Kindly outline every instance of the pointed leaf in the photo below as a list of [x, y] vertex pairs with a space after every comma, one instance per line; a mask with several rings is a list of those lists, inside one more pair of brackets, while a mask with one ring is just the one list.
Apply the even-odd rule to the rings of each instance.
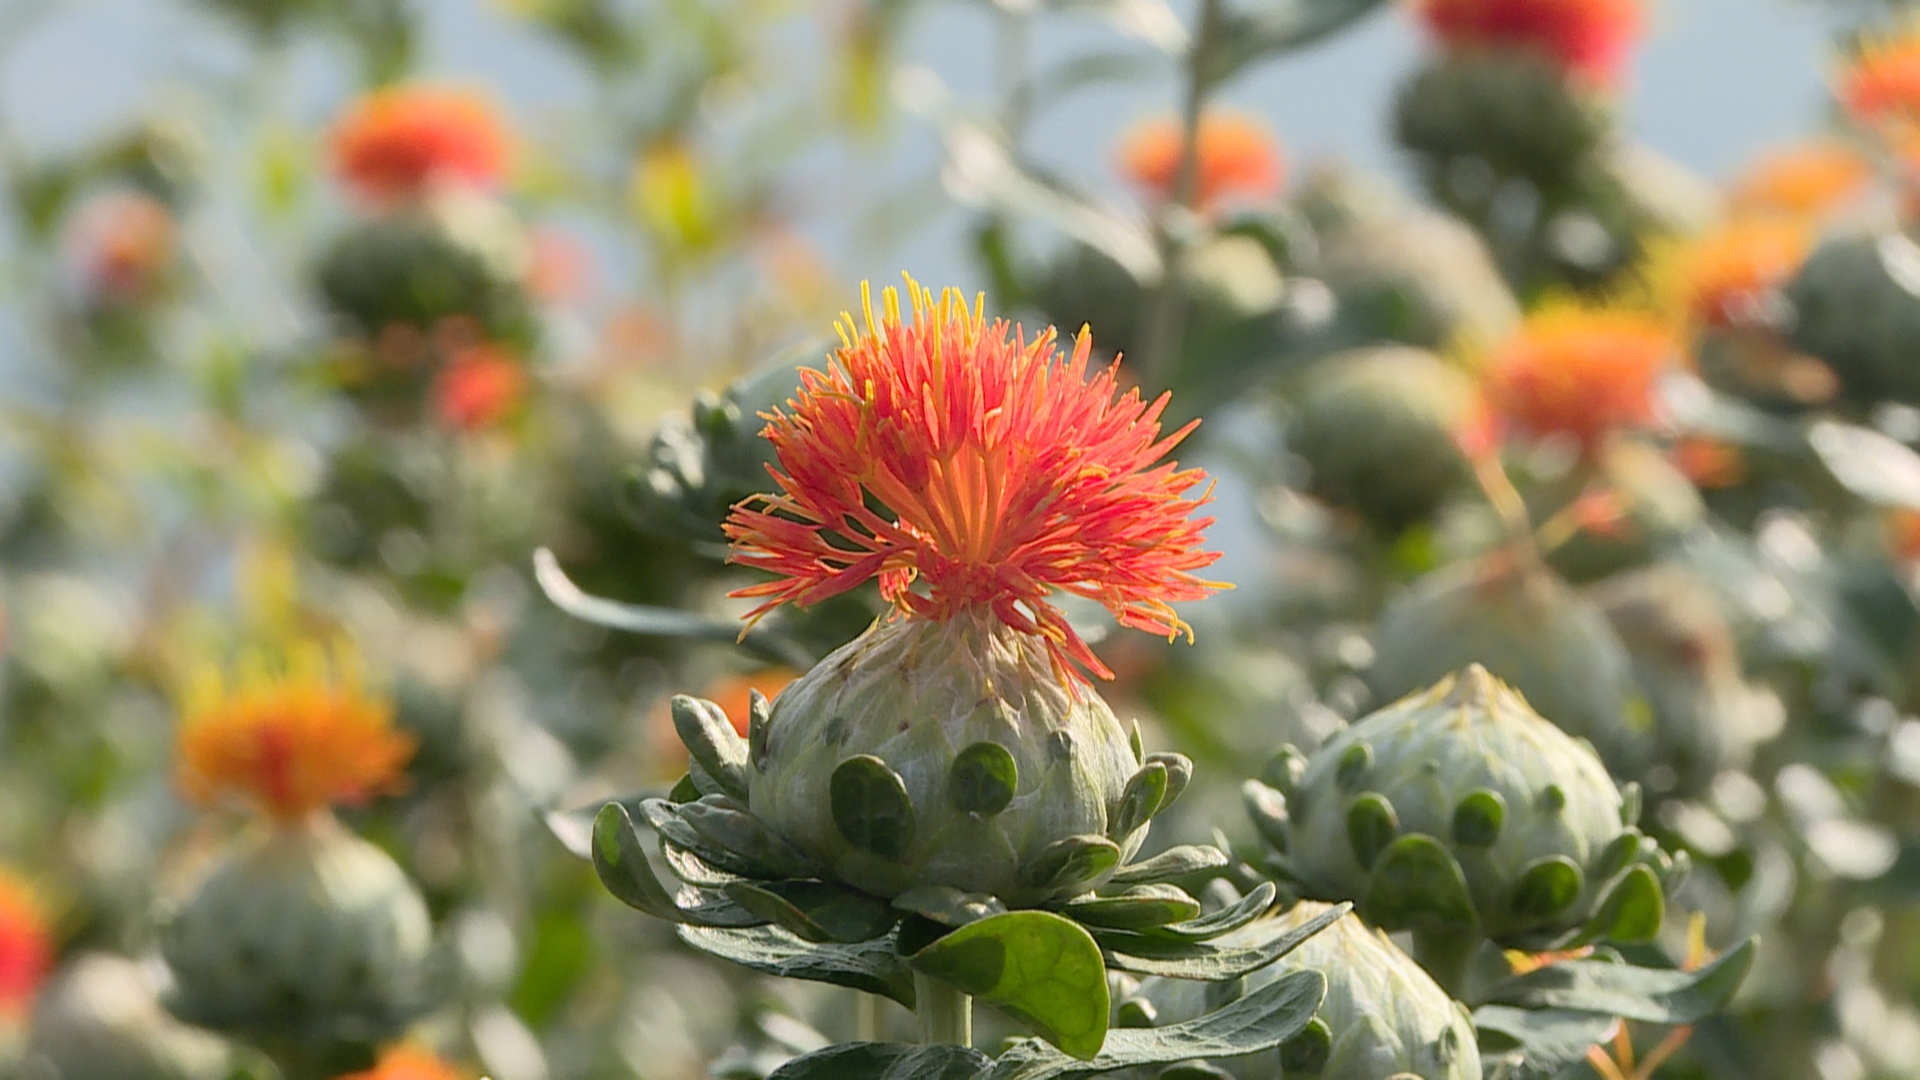
[[993, 1064], [988, 1056], [969, 1047], [940, 1044], [930, 1045], [857, 1042], [831, 1046], [791, 1060], [768, 1076], [766, 1080], [970, 1080]]
[[1106, 1035], [1109, 1011], [1108, 986], [1099, 948], [1085, 929], [1070, 920], [1044, 911], [1014, 911], [969, 923], [914, 954], [908, 961], [915, 969], [939, 979], [1032, 1025], [1040, 1036], [1072, 1056], [1085, 1060], [1098, 1053]]
[[1488, 992], [1488, 1003], [1532, 1009], [1541, 1008], [1580, 1010], [1628, 1019], [1670, 1025], [1696, 1023], [1726, 1006], [1752, 966], [1756, 943], [1750, 938], [1695, 972], [1644, 968], [1622, 963], [1593, 960], [1564, 961], [1499, 983]]
[[912, 1010], [915, 1004], [912, 972], [895, 952], [891, 935], [858, 944], [820, 944], [807, 942], [776, 926], [736, 929], [681, 926], [678, 932], [682, 940], [696, 949], [737, 963], [763, 974], [831, 983], [885, 996]]
[[1350, 905], [1340, 904], [1292, 930], [1276, 930], [1256, 944], [1227, 946], [1115, 931], [1100, 931], [1095, 936], [1111, 969], [1129, 973], [1214, 982], [1240, 977], [1273, 963], [1350, 910]]
[[1113, 884], [1122, 885], [1158, 882], [1225, 867], [1231, 862], [1220, 848], [1203, 845], [1181, 845], [1167, 850], [1151, 858], [1126, 865], [1115, 872], [1110, 880]]
[[1108, 1033], [1105, 1048], [1090, 1061], [1076, 1061], [1034, 1039], [1017, 1041], [1001, 1056], [982, 1080], [1078, 1080], [1126, 1069], [1175, 1064], [1197, 1058], [1233, 1058], [1268, 1050], [1293, 1037], [1312, 1019], [1325, 995], [1325, 978], [1317, 971], [1293, 972], [1219, 1010], [1187, 1022], [1162, 1028], [1116, 1029]]
[[1272, 882], [1261, 882], [1254, 890], [1234, 904], [1188, 921], [1155, 927], [1147, 933], [1151, 936], [1167, 937], [1190, 941], [1205, 941], [1237, 929], [1250, 923], [1262, 915], [1273, 905], [1278, 889]]

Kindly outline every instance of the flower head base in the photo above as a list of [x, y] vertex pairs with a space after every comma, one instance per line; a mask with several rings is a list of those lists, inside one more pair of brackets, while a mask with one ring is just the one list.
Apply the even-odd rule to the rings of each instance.
[[402, 1045], [384, 1051], [371, 1069], [341, 1077], [340, 1080], [465, 1080], [464, 1075], [432, 1052], [416, 1046]]
[[1484, 391], [1495, 415], [1514, 429], [1536, 438], [1559, 436], [1573, 439], [1583, 454], [1593, 455], [1607, 434], [1615, 430], [1648, 426], [1654, 418], [1655, 391], [1660, 375], [1676, 361], [1680, 349], [1667, 325], [1652, 316], [1628, 310], [1555, 303], [1530, 315], [1516, 335], [1495, 353], [1485, 373]]
[[846, 316], [839, 327], [843, 343], [826, 371], [804, 370], [799, 396], [765, 416], [779, 465], [769, 469], [782, 491], [737, 504], [726, 524], [734, 561], [779, 575], [733, 595], [763, 599], [752, 619], [784, 603], [811, 605], [878, 577], [882, 595], [906, 616], [940, 621], [981, 608], [1014, 630], [1042, 636], [1057, 667], [1110, 675], [1047, 597], [1056, 589], [1099, 602], [1125, 625], [1174, 636], [1189, 629], [1168, 603], [1201, 598], [1222, 587], [1194, 575], [1219, 557], [1200, 548], [1208, 520], [1189, 516], [1209, 496], [1186, 498], [1205, 475], [1162, 460], [1194, 427], [1162, 437], [1158, 421], [1168, 397], [1144, 404], [1136, 390], [1118, 393], [1118, 364], [1089, 375], [1090, 339], [1084, 329], [1063, 358], [1051, 327], [1028, 341], [1023, 330], [969, 309], [956, 289], [937, 296], [908, 280], [913, 319], [903, 321], [894, 289], [885, 291], [883, 318], [876, 320], [866, 292], [864, 334]]
[[1733, 184], [1728, 195], [1733, 211], [1743, 214], [1775, 214], [1799, 217], [1816, 217], [1838, 208], [1863, 191], [1873, 177], [1872, 165], [1859, 151], [1837, 140], [1818, 140], [1780, 149], [1754, 162]]
[[[1205, 210], [1228, 198], [1260, 199], [1273, 194], [1281, 185], [1284, 167], [1274, 140], [1265, 126], [1251, 117], [1216, 110], [1202, 117], [1196, 136], [1195, 206]], [[1167, 118], [1142, 124], [1129, 134], [1118, 152], [1122, 172], [1154, 198], [1164, 202], [1174, 196], [1183, 148], [1183, 133], [1177, 121]]]
[[179, 786], [186, 797], [205, 806], [236, 799], [282, 823], [297, 822], [332, 804], [359, 802], [400, 787], [403, 768], [415, 750], [415, 740], [392, 727], [392, 705], [367, 694], [353, 665], [340, 659], [331, 664], [320, 649], [301, 650], [279, 671], [257, 661], [230, 682], [211, 672], [201, 677], [189, 692], [179, 739]]
[[1641, 0], [1419, 0], [1419, 12], [1433, 34], [1448, 46], [1475, 48], [1513, 46], [1534, 48], [1548, 55], [1573, 74], [1603, 86], [1617, 84], [1629, 47], [1642, 28], [1643, 14]]
[[445, 88], [402, 86], [376, 91], [355, 102], [335, 124], [330, 141], [336, 172], [365, 199], [382, 202], [419, 197], [435, 182], [451, 180], [484, 187], [499, 183], [507, 170], [510, 140], [490, 104], [477, 93]]
[[52, 970], [54, 951], [47, 919], [37, 899], [24, 883], [0, 868], [0, 1018], [17, 1015], [29, 1006], [41, 984]]
[[458, 351], [435, 376], [430, 392], [433, 413], [441, 423], [455, 430], [472, 433], [490, 428], [512, 414], [525, 400], [528, 379], [524, 364], [502, 347], [488, 345], [471, 345]]

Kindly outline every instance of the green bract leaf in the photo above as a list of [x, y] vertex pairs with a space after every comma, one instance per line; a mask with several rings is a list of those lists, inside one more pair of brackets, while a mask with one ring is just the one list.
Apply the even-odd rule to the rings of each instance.
[[1294, 930], [1278, 932], [1257, 944], [1227, 947], [1200, 942], [1116, 931], [1101, 931], [1094, 934], [1112, 969], [1130, 973], [1214, 982], [1237, 978], [1274, 962], [1347, 912], [1351, 905], [1338, 905]]
[[677, 734], [686, 747], [693, 762], [727, 794], [744, 802], [747, 798], [748, 751], [745, 741], [740, 738], [722, 709], [715, 703], [686, 695], [677, 695], [671, 700], [670, 711]]
[[808, 941], [851, 943], [865, 942], [886, 933], [898, 919], [895, 911], [886, 901], [836, 885], [815, 881], [752, 882], [740, 881], [725, 886], [725, 894], [741, 907], [775, 923]]
[[1601, 938], [1630, 943], [1650, 940], [1658, 933], [1664, 917], [1664, 899], [1661, 887], [1652, 869], [1643, 864], [1632, 867], [1614, 883], [1599, 904], [1582, 937], [1596, 940]]
[[1655, 969], [1598, 960], [1582, 960], [1557, 963], [1495, 985], [1486, 996], [1489, 1003], [1528, 1008], [1571, 1009], [1660, 1024], [1693, 1024], [1725, 1007], [1753, 964], [1755, 941], [1750, 938], [1695, 972]]
[[593, 822], [591, 854], [596, 873], [605, 887], [618, 899], [629, 906], [659, 918], [680, 922], [681, 915], [671, 895], [652, 871], [632, 819], [626, 808], [617, 803], [609, 803], [602, 807]]
[[1076, 1061], [1033, 1039], [1018, 1041], [1002, 1054], [982, 1080], [1077, 1080], [1124, 1069], [1173, 1064], [1196, 1058], [1231, 1058], [1274, 1048], [1295, 1035], [1311, 1020], [1325, 994], [1325, 978], [1317, 971], [1301, 971], [1287, 975], [1217, 1011], [1187, 1022], [1162, 1028], [1116, 1029], [1108, 1033], [1104, 1049], [1089, 1061]]
[[891, 934], [860, 944], [812, 944], [775, 925], [741, 929], [681, 926], [678, 932], [683, 941], [695, 948], [764, 974], [831, 983], [885, 996], [912, 1010], [915, 1006], [912, 972], [895, 952]]
[[1184, 755], [1171, 752], [1156, 752], [1145, 756], [1144, 764], [1159, 764], [1167, 770], [1168, 781], [1165, 793], [1153, 814], [1161, 813], [1175, 803], [1190, 783], [1193, 775], [1193, 762]]
[[953, 1045], [927, 1045], [857, 1042], [832, 1046], [791, 1060], [771, 1074], [766, 1080], [970, 1080], [992, 1064], [992, 1059], [972, 1048]]
[[835, 768], [830, 780], [831, 811], [836, 826], [848, 842], [856, 847], [888, 859], [901, 859], [910, 848], [916, 828], [916, 813], [900, 776], [879, 757], [863, 754], [848, 759]]
[[965, 812], [989, 816], [998, 814], [1010, 804], [1015, 794], [1018, 780], [1017, 765], [1010, 751], [998, 743], [983, 741], [968, 746], [956, 755], [949, 769], [947, 792], [955, 807]]
[[1392, 805], [1384, 796], [1374, 792], [1367, 792], [1355, 798], [1349, 806], [1346, 819], [1348, 840], [1356, 861], [1363, 869], [1371, 869], [1379, 856], [1398, 835], [1399, 822]]
[[893, 898], [892, 905], [902, 911], [912, 913], [947, 927], [956, 928], [985, 917], [1002, 913], [1007, 910], [1002, 902], [989, 894], [964, 892], [950, 886], [923, 886], [908, 890]]
[[1243, 803], [1250, 818], [1263, 839], [1275, 849], [1283, 853], [1288, 852], [1290, 843], [1289, 818], [1285, 798], [1277, 791], [1256, 780], [1246, 780], [1242, 786]]
[[754, 878], [785, 878], [810, 876], [816, 871], [811, 861], [776, 834], [738, 802], [724, 795], [707, 796], [678, 808], [678, 818], [710, 845], [723, 849], [733, 856], [739, 872]]
[[1450, 853], [1429, 837], [1417, 833], [1400, 837], [1384, 850], [1372, 870], [1361, 906], [1368, 921], [1389, 929], [1463, 929], [1475, 927], [1478, 921], [1461, 869]]
[[1156, 882], [1225, 867], [1230, 861], [1225, 853], [1216, 847], [1201, 845], [1182, 845], [1167, 850], [1151, 858], [1127, 865], [1117, 870], [1110, 879], [1113, 884], [1123, 885]]
[[1144, 930], [1192, 919], [1200, 913], [1200, 904], [1183, 890], [1171, 885], [1138, 885], [1114, 895], [1085, 897], [1071, 901], [1060, 908], [1061, 913], [1085, 925], [1124, 930]]
[[1074, 1057], [1087, 1060], [1099, 1052], [1107, 1032], [1110, 999], [1100, 950], [1086, 930], [1068, 919], [1043, 911], [1015, 911], [978, 920], [958, 929], [912, 955], [908, 961], [916, 969], [941, 980], [1032, 1025], [1040, 1036]]
[[1119, 847], [1102, 836], [1074, 836], [1049, 844], [1028, 864], [1020, 868], [1020, 877], [1028, 885], [1065, 891], [1093, 881], [1114, 868], [1120, 860]]
[[1583, 877], [1578, 866], [1565, 856], [1556, 855], [1538, 860], [1527, 867], [1513, 885], [1508, 904], [1516, 914], [1529, 918], [1545, 919], [1564, 911], [1579, 897], [1583, 884]]
[[1108, 828], [1108, 835], [1116, 841], [1122, 841], [1147, 822], [1158, 810], [1168, 791], [1168, 771], [1164, 763], [1148, 762], [1130, 779], [1123, 792]]
[[1237, 903], [1191, 920], [1156, 927], [1149, 931], [1150, 935], [1194, 941], [1209, 940], [1246, 925], [1266, 912], [1273, 904], [1278, 888], [1271, 882], [1261, 882], [1255, 889]]
[[1452, 832], [1455, 842], [1466, 847], [1487, 848], [1496, 843], [1502, 830], [1505, 814], [1505, 801], [1498, 792], [1488, 789], [1479, 789], [1465, 796], [1456, 807], [1452, 822]]

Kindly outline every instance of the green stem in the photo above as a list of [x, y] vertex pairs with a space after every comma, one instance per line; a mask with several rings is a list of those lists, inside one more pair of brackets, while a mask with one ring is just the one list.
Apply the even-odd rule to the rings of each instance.
[[1471, 960], [1479, 944], [1479, 939], [1470, 932], [1435, 932], [1414, 930], [1412, 934], [1413, 957], [1449, 995], [1457, 1000], [1464, 1000], [1464, 991]]
[[855, 1023], [854, 1040], [861, 1042], [881, 1042], [882, 1019], [881, 1015], [882, 999], [878, 995], [856, 990], [850, 990], [855, 997]]
[[972, 1046], [972, 1013], [970, 997], [947, 983], [916, 972], [915, 977], [916, 1010], [920, 1023], [922, 1044], [944, 1044]]

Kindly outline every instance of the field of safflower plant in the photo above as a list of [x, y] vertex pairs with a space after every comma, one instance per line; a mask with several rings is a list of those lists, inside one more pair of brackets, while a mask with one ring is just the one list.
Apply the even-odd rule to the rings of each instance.
[[[1867, 1080], [1920, 1078], [1920, 4], [1817, 0], [1824, 97], [1740, 171], [1701, 176], [1635, 141], [1625, 113], [1635, 54], [1662, 31], [1654, 0], [981, 0], [984, 97], [914, 64], [905, 43], [934, 0], [392, 0], [177, 0], [200, 52], [138, 119], [48, 145], [0, 133], [0, 1080]], [[1379, 123], [1397, 164], [1376, 170], [1292, 150], [1236, 89], [1388, 20], [1422, 42]], [[506, 24], [579, 90], [571, 109], [531, 112], [487, 80], [440, 78], [430, 45], [452, 13]], [[1034, 117], [1102, 87], [1152, 77], [1170, 93], [1077, 174], [1037, 151]], [[945, 262], [970, 283], [846, 274], [848, 245], [884, 250], [944, 214]], [[34, 36], [87, 4], [15, 0], [0, 9], [0, 86]], [[893, 185], [914, 140], [938, 148], [935, 174]], [[854, 238], [823, 239], [820, 209], [853, 203]]]

